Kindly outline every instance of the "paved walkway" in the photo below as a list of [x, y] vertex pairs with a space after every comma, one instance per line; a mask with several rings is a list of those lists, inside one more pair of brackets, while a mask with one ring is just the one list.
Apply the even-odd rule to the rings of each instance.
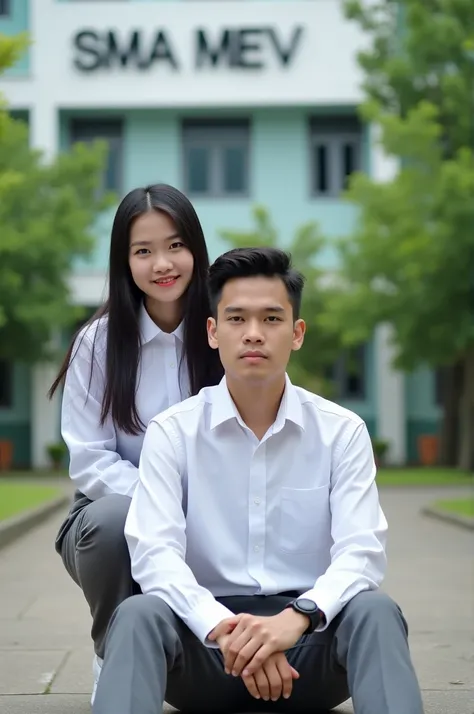
[[[419, 516], [419, 508], [438, 496], [438, 492], [383, 490], [382, 501], [391, 529], [389, 549], [389, 573], [385, 587], [401, 605], [411, 627], [411, 646], [426, 705], [426, 714], [474, 714], [474, 533]], [[54, 536], [61, 518], [61, 514], [0, 552], [0, 714], [85, 714], [89, 712], [92, 649], [89, 637], [89, 615], [79, 589], [70, 581], [53, 549]], [[348, 704], [339, 712], [352, 712]]]

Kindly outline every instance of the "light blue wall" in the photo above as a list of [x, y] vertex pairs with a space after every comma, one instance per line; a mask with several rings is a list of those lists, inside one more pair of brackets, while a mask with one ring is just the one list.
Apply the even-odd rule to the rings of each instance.
[[406, 401], [407, 417], [417, 419], [433, 419], [439, 417], [440, 413], [440, 409], [435, 405], [435, 381], [434, 372], [427, 367], [421, 367], [406, 376], [405, 385], [405, 395]]
[[[28, 31], [29, 27], [29, 0], [11, 0], [11, 15], [6, 18], [0, 18], [0, 33], [7, 35], [15, 35], [21, 32]], [[19, 76], [28, 74], [29, 70], [29, 54], [27, 51], [20, 59], [15, 66], [6, 71], [6, 76]]]
[[[310, 220], [318, 223], [323, 234], [331, 238], [348, 233], [355, 216], [355, 209], [339, 200], [311, 198], [310, 193], [308, 127], [307, 117], [312, 111], [299, 109], [262, 109], [257, 111], [225, 112], [178, 112], [171, 110], [128, 111], [121, 115], [125, 117], [124, 165], [124, 194], [133, 188], [151, 182], [164, 181], [182, 188], [182, 168], [181, 119], [186, 116], [199, 116], [216, 117], [230, 116], [251, 118], [251, 194], [250, 198], [192, 199], [202, 223], [208, 243], [211, 260], [228, 247], [218, 236], [222, 229], [248, 229], [252, 227], [251, 208], [257, 203], [263, 203], [270, 211], [271, 217], [278, 229], [282, 246], [288, 244], [299, 225]], [[110, 228], [112, 220], [111, 214], [102, 220], [96, 248], [88, 269], [105, 269], [107, 261]], [[320, 256], [323, 266], [329, 268], [335, 265], [335, 253], [329, 248]], [[67, 128], [68, 114], [61, 115], [61, 145], [67, 146]], [[81, 116], [99, 116], [97, 112], [81, 112]]]
[[441, 408], [435, 404], [435, 376], [433, 371], [427, 367], [421, 367], [405, 377], [406, 425], [407, 452], [409, 461], [416, 461], [418, 457], [417, 441], [419, 436], [425, 434], [436, 434], [439, 429], [442, 412]]

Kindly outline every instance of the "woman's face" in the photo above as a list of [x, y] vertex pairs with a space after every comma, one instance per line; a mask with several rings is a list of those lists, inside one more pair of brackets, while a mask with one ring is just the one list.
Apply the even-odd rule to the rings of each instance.
[[168, 215], [156, 210], [152, 210], [137, 218], [134, 222], [130, 231], [129, 264], [133, 279], [137, 286], [150, 300], [159, 303], [172, 303], [178, 301], [184, 294], [192, 278], [194, 263], [193, 255], [178, 233], [175, 225]]

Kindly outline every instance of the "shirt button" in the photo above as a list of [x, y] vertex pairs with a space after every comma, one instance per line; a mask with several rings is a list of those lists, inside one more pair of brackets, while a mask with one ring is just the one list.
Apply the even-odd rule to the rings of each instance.
[[173, 362], [171, 362], [169, 366], [172, 368], [175, 368], [175, 363]]
[[258, 497], [254, 499], [254, 503], [255, 505], [259, 505], [261, 502], [260, 497], [259, 499]]
[[259, 546], [257, 545], [254, 546], [254, 551], [257, 552], [259, 552]]

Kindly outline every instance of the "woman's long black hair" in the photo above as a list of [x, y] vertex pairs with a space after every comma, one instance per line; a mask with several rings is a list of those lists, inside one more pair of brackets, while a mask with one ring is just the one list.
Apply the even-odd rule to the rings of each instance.
[[[192, 204], [177, 188], [164, 184], [157, 185], [134, 189], [124, 197], [117, 210], [112, 228], [109, 263], [109, 295], [107, 300], [96, 312], [85, 325], [89, 325], [107, 315], [106, 382], [101, 411], [101, 426], [110, 413], [116, 427], [130, 434], [139, 434], [144, 428], [137, 411], [135, 398], [140, 357], [140, 337], [139, 314], [144, 295], [134, 282], [129, 265], [129, 246], [131, 225], [136, 218], [151, 210], [161, 211], [170, 217], [183, 241], [194, 257], [193, 275], [184, 297], [184, 354], [187, 364], [192, 395], [197, 394], [202, 387], [215, 385], [222, 378], [223, 370], [217, 352], [209, 347], [207, 338], [206, 319], [211, 314], [207, 289], [207, 273], [209, 265], [209, 258], [202, 227]], [[74, 345], [82, 326], [73, 339], [57, 376], [49, 391], [50, 399], [65, 378], [72, 356]], [[91, 364], [92, 373], [94, 358], [93, 353]], [[163, 375], [157, 374], [156, 379], [160, 379]]]

